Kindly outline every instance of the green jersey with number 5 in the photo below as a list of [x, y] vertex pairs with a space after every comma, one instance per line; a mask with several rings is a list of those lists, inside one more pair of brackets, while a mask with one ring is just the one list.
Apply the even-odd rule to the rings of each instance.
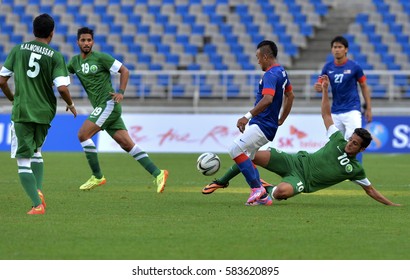
[[118, 73], [122, 63], [115, 59], [111, 56], [101, 52], [93, 51], [87, 55], [84, 60], [80, 55], [76, 55], [68, 62], [68, 71], [73, 74], [76, 74], [87, 94], [92, 106], [95, 108], [100, 104], [104, 103], [112, 98], [111, 93], [115, 92], [112, 85], [111, 78], [111, 73]]
[[68, 86], [70, 81], [64, 58], [61, 54], [48, 45], [35, 40], [17, 45], [12, 49], [5, 62], [1, 71], [1, 76], [10, 76], [14, 75], [15, 92], [12, 113], [12, 120], [15, 122], [31, 122], [45, 124], [50, 124], [56, 113], [56, 106], [57, 102], [53, 88], [53, 84], [57, 87], [63, 85]]

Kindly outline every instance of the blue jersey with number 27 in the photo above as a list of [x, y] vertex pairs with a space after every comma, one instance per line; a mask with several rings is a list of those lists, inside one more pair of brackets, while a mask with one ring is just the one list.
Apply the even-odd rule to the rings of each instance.
[[338, 114], [356, 110], [360, 111], [361, 109], [360, 99], [357, 85], [358, 81], [360, 83], [364, 82], [366, 78], [360, 65], [351, 60], [347, 60], [344, 64], [335, 64], [333, 60], [324, 65], [321, 75], [326, 75], [329, 77], [333, 99], [331, 110], [332, 113]]
[[278, 122], [280, 110], [282, 105], [283, 96], [284, 92], [288, 92], [292, 90], [292, 87], [286, 71], [281, 65], [277, 64], [266, 70], [262, 78], [259, 83], [258, 91], [256, 95], [255, 107], [257, 103], [258, 104], [265, 94], [274, 95], [273, 101], [265, 110], [254, 117], [250, 120], [249, 124], [257, 124], [265, 135], [268, 140], [271, 141], [274, 139], [278, 126]]

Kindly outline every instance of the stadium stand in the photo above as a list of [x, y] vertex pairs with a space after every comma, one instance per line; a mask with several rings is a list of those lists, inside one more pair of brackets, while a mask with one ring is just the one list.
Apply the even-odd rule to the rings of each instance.
[[[77, 52], [76, 31], [80, 26], [89, 26], [95, 29], [95, 49], [109, 53], [123, 62], [130, 70], [147, 71], [131, 76], [129, 90], [137, 98], [191, 98], [198, 94], [202, 98], [222, 97], [226, 98], [247, 97], [252, 94], [259, 76], [259, 67], [254, 57], [256, 44], [267, 37], [278, 43], [280, 63], [292, 70], [301, 53], [315, 37], [317, 30], [324, 28], [324, 21], [333, 7], [331, 0], [257, 0], [253, 1], [233, 0], [146, 0], [139, 1], [123, 0], [57, 0], [53, 1], [39, 0], [3, 0], [0, 11], [0, 65], [4, 62], [7, 54], [14, 45], [32, 38], [32, 20], [37, 14], [46, 12], [52, 15], [56, 21], [55, 37], [51, 45], [61, 51], [67, 60]], [[367, 70], [409, 70], [410, 48], [410, 3], [406, 0], [365, 0], [363, 4], [363, 11], [358, 14], [345, 35], [350, 41], [350, 55]], [[397, 73], [394, 77], [377, 73], [368, 76], [374, 98], [385, 98], [388, 91], [394, 92], [394, 97], [409, 97], [408, 74]], [[77, 80], [73, 79], [71, 91], [75, 97], [82, 98], [85, 94]], [[305, 89], [311, 88], [315, 74], [307, 74]], [[303, 98], [315, 98], [317, 94], [305, 91]], [[166, 77], [155, 71], [169, 71]], [[323, 62], [318, 60], [315, 70], [319, 69]]]

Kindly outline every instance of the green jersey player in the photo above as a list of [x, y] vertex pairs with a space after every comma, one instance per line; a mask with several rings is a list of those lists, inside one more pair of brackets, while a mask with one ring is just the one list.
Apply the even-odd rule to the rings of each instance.
[[356, 155], [365, 150], [372, 140], [370, 133], [366, 130], [362, 128], [356, 128], [348, 141], [345, 140], [343, 135], [335, 126], [331, 115], [328, 94], [329, 79], [326, 75], [322, 75], [322, 104], [321, 109], [324, 122], [329, 138], [328, 144], [312, 154], [302, 151], [294, 155], [289, 154], [273, 149], [269, 151], [258, 151], [255, 156], [254, 163], [267, 169], [277, 174], [282, 177], [282, 182], [275, 186], [267, 186], [266, 189], [270, 196], [263, 197], [251, 205], [269, 205], [273, 203], [270, 197], [279, 200], [286, 199], [303, 192], [308, 193], [314, 192], [331, 186], [346, 180], [350, 180], [360, 185], [369, 196], [381, 203], [394, 206], [400, 206], [400, 204], [395, 204], [385, 197], [374, 188], [366, 176], [365, 172], [360, 162], [356, 159]]
[[[71, 98], [68, 88], [70, 81], [63, 55], [49, 46], [54, 33], [54, 19], [47, 14], [41, 14], [33, 20], [33, 32], [35, 36], [35, 40], [19, 44], [12, 49], [0, 71], [0, 87], [8, 99], [13, 102], [12, 118], [12, 157], [17, 157], [18, 173], [21, 184], [32, 201], [34, 207], [26, 214], [44, 214], [46, 205], [42, 191], [43, 173], [43, 161], [41, 149], [47, 135], [50, 124], [56, 113], [56, 107], [57, 101], [53, 89], [53, 83], [67, 105], [66, 110], [70, 110], [76, 117], [77, 113]], [[15, 95], [10, 91], [7, 81], [14, 73]]]
[[[122, 111], [120, 102], [123, 100], [123, 96], [128, 82], [129, 72], [126, 66], [108, 54], [92, 51], [94, 40], [94, 34], [93, 30], [86, 27], [78, 29], [77, 36], [77, 43], [80, 49], [80, 54], [73, 57], [68, 64], [68, 71], [73, 74], [76, 74], [85, 90], [94, 109], [89, 116], [80, 129], [78, 135], [80, 141], [92, 172], [92, 177], [79, 188], [82, 190], [90, 190], [107, 182], [103, 175], [99, 164], [96, 146], [91, 138], [101, 130], [106, 130], [109, 135], [127, 152], [145, 168], [154, 178], [158, 193], [163, 192], [168, 175], [168, 171], [159, 169], [151, 160], [145, 151], [131, 139], [121, 116]], [[118, 92], [114, 91], [111, 81], [111, 73], [120, 73], [120, 82]]]

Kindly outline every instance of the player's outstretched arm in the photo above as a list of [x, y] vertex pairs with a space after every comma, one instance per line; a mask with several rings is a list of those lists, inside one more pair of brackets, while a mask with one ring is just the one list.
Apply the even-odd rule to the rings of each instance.
[[61, 87], [60, 85], [57, 89], [60, 95], [66, 103], [67, 104], [66, 109], [67, 112], [69, 109], [74, 116], [75, 117], [77, 116], [77, 112], [73, 102], [69, 91], [67, 86], [63, 85]]
[[386, 205], [393, 206], [401, 206], [401, 204], [397, 204], [392, 202], [375, 189], [372, 185], [368, 186], [362, 186], [362, 187], [366, 193], [368, 195], [377, 201]]
[[334, 123], [331, 114], [330, 103], [328, 94], [329, 80], [328, 75], [324, 75], [320, 77], [320, 78], [322, 85], [322, 93], [321, 112], [322, 116], [326, 129], [327, 130]]

